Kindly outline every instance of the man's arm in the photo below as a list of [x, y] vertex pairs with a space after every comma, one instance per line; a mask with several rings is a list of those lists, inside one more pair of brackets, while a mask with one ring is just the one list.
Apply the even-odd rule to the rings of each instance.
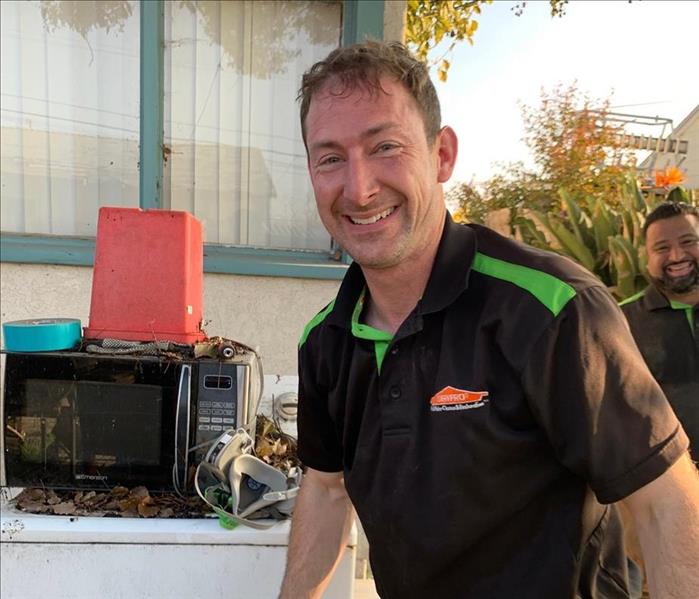
[[699, 474], [687, 453], [661, 476], [624, 499], [625, 504], [633, 514], [642, 548], [652, 598], [663, 599], [693, 599], [699, 588], [699, 493]]
[[312, 599], [320, 597], [330, 579], [331, 575], [341, 556], [353, 521], [354, 513], [342, 479], [342, 473], [326, 473], [308, 468], [304, 476], [293, 514], [285, 575], [279, 599]]

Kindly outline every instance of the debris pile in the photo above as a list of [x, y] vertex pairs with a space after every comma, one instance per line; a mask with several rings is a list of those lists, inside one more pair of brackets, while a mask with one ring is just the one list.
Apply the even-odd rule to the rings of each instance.
[[197, 496], [185, 497], [169, 494], [151, 496], [146, 487], [140, 486], [130, 489], [118, 486], [106, 492], [27, 488], [14, 499], [17, 508], [23, 511], [36, 514], [49, 514], [73, 516], [167, 518], [200, 518], [210, 513], [210, 509]]
[[261, 415], [258, 415], [256, 429], [254, 454], [268, 464], [284, 472], [288, 472], [294, 467], [300, 467], [301, 463], [297, 454], [297, 442], [295, 438], [283, 432], [277, 423]]
[[[171, 493], [151, 495], [146, 487], [140, 486], [130, 489], [119, 485], [110, 490], [101, 491], [87, 490], [59, 490], [39, 488], [26, 488], [13, 501], [19, 510], [36, 514], [49, 514], [69, 516], [167, 518], [200, 518], [212, 515], [211, 509], [196, 495], [184, 497]], [[258, 414], [254, 454], [268, 464], [286, 473], [294, 467], [300, 467], [301, 463], [297, 455], [297, 442], [295, 438], [283, 432], [276, 422]]]

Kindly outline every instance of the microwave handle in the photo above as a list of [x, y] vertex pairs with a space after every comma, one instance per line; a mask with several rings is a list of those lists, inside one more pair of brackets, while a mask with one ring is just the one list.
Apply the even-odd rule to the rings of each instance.
[[181, 368], [179, 381], [175, 427], [175, 482], [178, 490], [184, 490], [186, 485], [187, 477], [189, 450], [190, 409], [191, 399], [191, 365], [182, 364]]

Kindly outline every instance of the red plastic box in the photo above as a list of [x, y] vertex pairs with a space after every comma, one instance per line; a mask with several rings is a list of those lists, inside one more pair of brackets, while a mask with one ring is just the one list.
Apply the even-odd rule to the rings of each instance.
[[205, 334], [201, 330], [203, 295], [203, 244], [201, 223], [187, 212], [128, 208], [102, 207], [99, 212], [89, 325], [84, 331], [84, 337], [90, 339], [110, 338], [141, 341], [173, 341], [181, 343], [192, 343], [205, 339]]

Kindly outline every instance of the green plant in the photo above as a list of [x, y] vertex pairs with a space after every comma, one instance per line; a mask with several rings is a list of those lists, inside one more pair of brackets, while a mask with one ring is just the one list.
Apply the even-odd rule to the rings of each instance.
[[498, 166], [500, 171], [484, 184], [485, 197], [491, 206], [516, 208], [527, 207], [548, 212], [556, 202], [557, 192], [562, 188], [567, 190], [576, 203], [591, 208], [598, 198], [609, 204], [617, 206], [625, 173], [633, 170], [634, 156], [632, 151], [619, 146], [618, 135], [622, 130], [608, 119], [610, 99], [590, 98], [573, 83], [566, 87], [559, 84], [550, 91], [542, 90], [539, 104], [535, 106], [522, 105], [525, 143], [529, 149], [534, 168], [521, 162]]
[[[445, 82], [451, 65], [448, 59], [458, 42], [465, 41], [472, 45], [479, 24], [477, 20], [483, 6], [491, 4], [493, 0], [407, 0], [407, 6], [404, 38], [420, 60], [427, 63], [431, 67], [436, 66], [439, 80]], [[549, 0], [551, 17], [562, 17], [565, 13], [565, 6], [569, 0]], [[430, 52], [445, 39], [451, 39], [450, 43], [439, 58], [429, 59]], [[516, 16], [522, 16], [527, 2], [525, 0], [516, 4], [512, 9]]]
[[521, 237], [534, 246], [555, 251], [571, 258], [598, 276], [619, 300], [629, 297], [647, 287], [645, 256], [642, 228], [645, 217], [658, 201], [679, 201], [689, 196], [682, 188], [674, 188], [664, 197], [644, 195], [633, 176], [629, 174], [624, 178], [614, 205], [610, 206], [600, 198], [583, 202], [576, 202], [567, 190], [559, 190], [560, 204], [557, 211], [545, 212], [534, 210], [520, 210], [513, 222]]

